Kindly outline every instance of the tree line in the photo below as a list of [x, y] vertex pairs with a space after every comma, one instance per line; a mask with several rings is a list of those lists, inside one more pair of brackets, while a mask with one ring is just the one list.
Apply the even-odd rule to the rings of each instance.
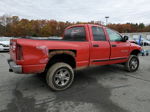
[[[65, 28], [71, 25], [78, 24], [83, 24], [87, 23], [96, 24], [100, 24], [93, 21], [89, 22], [71, 22], [65, 21], [67, 22], [52, 20], [35, 20], [21, 19], [17, 16], [10, 16], [2, 15], [4, 16], [0, 16], [0, 36], [4, 36], [23, 37], [30, 36], [37, 37], [41, 37], [58, 36], [62, 36], [63, 33]], [[125, 23], [127, 24], [108, 24], [107, 27], [111, 28], [118, 31], [118, 32], [122, 33], [139, 32], [150, 32], [150, 25], [144, 25], [143, 23], [137, 24], [129, 23]]]

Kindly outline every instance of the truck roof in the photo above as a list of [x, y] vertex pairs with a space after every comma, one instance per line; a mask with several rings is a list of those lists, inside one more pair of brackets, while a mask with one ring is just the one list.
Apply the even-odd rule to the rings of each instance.
[[76, 25], [72, 25], [68, 27], [67, 28], [67, 29], [72, 27], [83, 26], [94, 26], [92, 25], [97, 26], [106, 27], [104, 25], [96, 24], [74, 24]]

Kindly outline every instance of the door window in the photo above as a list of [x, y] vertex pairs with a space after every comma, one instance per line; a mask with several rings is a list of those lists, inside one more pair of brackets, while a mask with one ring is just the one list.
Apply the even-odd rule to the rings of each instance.
[[99, 27], [95, 26], [92, 27], [93, 39], [95, 41], [106, 41], [106, 39], [103, 29]]
[[122, 41], [122, 38], [120, 34], [115, 31], [111, 30], [112, 29], [107, 29], [107, 32], [109, 36], [111, 42], [112, 41]]

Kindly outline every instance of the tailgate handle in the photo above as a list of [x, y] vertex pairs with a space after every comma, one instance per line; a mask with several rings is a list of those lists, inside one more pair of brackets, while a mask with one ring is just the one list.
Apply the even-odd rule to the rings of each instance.
[[117, 47], [117, 45], [110, 45], [113, 47]]
[[94, 44], [93, 47], [99, 47], [99, 45], [98, 44]]

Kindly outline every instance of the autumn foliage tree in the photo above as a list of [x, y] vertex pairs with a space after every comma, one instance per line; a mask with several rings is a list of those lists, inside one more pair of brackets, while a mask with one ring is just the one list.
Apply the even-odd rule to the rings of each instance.
[[150, 32], [150, 25], [145, 26], [143, 23], [138, 23], [140, 24], [135, 23], [137, 24], [129, 23], [125, 23], [127, 24], [110, 24], [106, 26], [110, 28], [111, 28], [118, 31], [118, 32], [122, 33], [126, 33], [139, 32]]
[[[96, 24], [98, 24], [93, 21], [89, 22], [69, 22], [67, 21], [65, 22], [53, 20], [35, 20], [21, 19], [17, 16], [11, 16], [3, 15], [5, 16], [0, 16], [0, 36], [6, 36], [23, 37], [30, 36], [37, 37], [41, 37], [58, 36], [62, 36], [63, 33], [65, 28], [71, 25], [76, 24], [83, 24], [87, 23]], [[147, 26], [142, 23], [138, 24], [137, 23], [135, 24], [131, 23], [127, 23], [125, 24], [108, 24], [107, 27], [111, 28], [115, 30], [116, 30], [121, 33], [128, 32], [150, 32], [150, 25], [147, 25]]]

